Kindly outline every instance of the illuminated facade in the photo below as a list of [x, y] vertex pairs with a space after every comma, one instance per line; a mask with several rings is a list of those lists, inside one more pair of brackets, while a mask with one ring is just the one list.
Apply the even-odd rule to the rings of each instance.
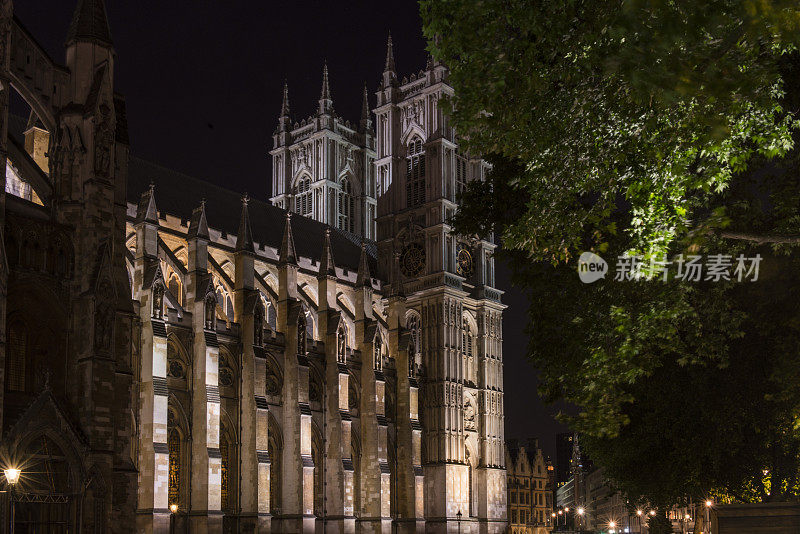
[[[12, 16], [11, 1], [3, 0], [1, 13], [2, 157], [6, 176], [0, 272], [3, 388], [1, 457], [7, 462], [25, 462], [20, 494], [59, 496], [49, 509], [30, 502], [17, 511], [46, 531], [53, 516], [71, 529], [96, 532], [168, 532], [171, 524], [191, 532], [452, 532], [459, 523], [462, 533], [503, 532], [506, 526], [506, 481], [503, 422], [501, 291], [494, 289], [493, 242], [455, 237], [447, 223], [464, 182], [485, 177], [486, 163], [463, 155], [437, 103], [451, 92], [445, 67], [433, 62], [409, 79], [397, 80], [391, 43], [373, 111], [365, 92], [362, 120], [357, 128], [335, 115], [326, 67], [317, 115], [294, 125], [286, 91], [272, 150], [275, 196], [267, 204], [136, 158], [129, 151], [124, 98], [113, 91], [115, 56], [102, 0], [80, 0], [69, 30], [65, 65], [56, 64]], [[8, 97], [13, 88], [32, 108], [27, 123], [9, 114]]]

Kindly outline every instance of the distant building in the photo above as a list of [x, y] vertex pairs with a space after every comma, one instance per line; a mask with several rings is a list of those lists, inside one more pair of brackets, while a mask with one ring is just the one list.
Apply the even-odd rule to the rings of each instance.
[[570, 463], [572, 458], [574, 437], [574, 433], [560, 433], [556, 435], [556, 463], [555, 467], [556, 475], [556, 483], [557, 487], [565, 483], [570, 479], [571, 475]]
[[546, 534], [552, 531], [552, 488], [550, 476], [552, 469], [546, 462], [537, 440], [533, 439], [521, 446], [517, 440], [509, 440], [506, 445], [506, 454], [509, 530], [510, 534]]

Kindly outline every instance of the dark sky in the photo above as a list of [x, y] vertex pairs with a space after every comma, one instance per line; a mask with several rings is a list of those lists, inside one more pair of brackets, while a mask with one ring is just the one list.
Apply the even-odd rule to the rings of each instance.
[[[134, 155], [224, 186], [266, 199], [269, 195], [271, 135], [276, 126], [284, 79], [288, 81], [293, 120], [300, 120], [315, 112], [320, 91], [323, 63], [327, 60], [334, 106], [339, 114], [355, 123], [360, 117], [362, 87], [367, 83], [371, 105], [384, 64], [387, 32], [392, 32], [397, 68], [401, 77], [424, 68], [426, 55], [417, 3], [412, 1], [381, 2], [357, 0], [337, 1], [106, 0], [116, 54], [116, 90], [126, 96], [132, 151]], [[511, 287], [505, 267], [498, 266], [498, 286], [506, 291], [504, 330], [506, 437], [515, 438], [540, 437], [546, 453], [553, 456], [555, 431], [563, 431], [536, 396], [536, 372], [524, 357], [527, 301], [521, 292]], [[15, 14], [58, 63], [63, 61], [63, 44], [76, 0], [16, 0]]]

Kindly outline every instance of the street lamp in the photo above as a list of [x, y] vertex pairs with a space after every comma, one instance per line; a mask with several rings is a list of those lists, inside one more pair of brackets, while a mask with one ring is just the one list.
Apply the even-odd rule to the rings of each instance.
[[458, 523], [458, 533], [461, 534], [461, 529], [460, 524], [462, 516], [460, 509], [459, 509], [456, 515]]
[[178, 506], [176, 503], [172, 503], [169, 507], [170, 512], [170, 534], [174, 533], [175, 531], [175, 515], [177, 514], [178, 510]]
[[584, 525], [583, 519], [584, 513], [585, 515], [585, 510], [582, 506], [577, 509], [577, 513], [579, 517], [579, 521], [578, 522], [581, 529], [582, 529]]
[[710, 521], [710, 510], [713, 505], [713, 501], [709, 499], [705, 503], [706, 506], [705, 511], [705, 519], [704, 532], [707, 534], [711, 534]]
[[15, 520], [15, 509], [14, 505], [15, 491], [15, 487], [19, 480], [21, 474], [21, 470], [16, 468], [5, 468], [4, 473], [7, 481], [10, 486], [10, 534], [14, 534]]
[[614, 521], [610, 521], [609, 523], [609, 527], [611, 532], [615, 532], [616, 522]]

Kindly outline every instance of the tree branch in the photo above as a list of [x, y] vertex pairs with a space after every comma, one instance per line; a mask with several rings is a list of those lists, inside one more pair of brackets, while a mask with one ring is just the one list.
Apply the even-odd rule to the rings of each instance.
[[800, 235], [760, 235], [737, 232], [728, 232], [724, 231], [719, 233], [719, 236], [727, 239], [742, 240], [754, 242], [758, 244], [773, 243], [778, 243], [795, 244], [800, 243]]

